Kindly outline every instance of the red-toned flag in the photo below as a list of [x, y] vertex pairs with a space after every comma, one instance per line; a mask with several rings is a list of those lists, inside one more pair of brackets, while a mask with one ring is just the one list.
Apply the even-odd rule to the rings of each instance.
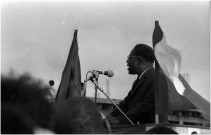
[[[184, 102], [187, 98], [190, 103], [187, 103], [186, 108], [183, 107], [185, 106], [178, 107], [177, 110], [181, 109], [193, 109], [197, 108], [207, 120], [210, 116], [210, 103], [207, 101], [192, 89], [185, 80], [180, 74], [181, 60], [181, 56], [180, 52], [176, 49], [172, 47], [166, 42], [166, 38], [160, 26], [158, 21], [155, 22], [155, 27], [153, 35], [153, 43], [155, 54], [156, 59], [159, 64], [160, 67], [167, 78], [169, 92], [176, 91], [181, 95], [183, 95], [181, 99], [185, 97], [186, 99], [182, 99], [184, 100]], [[174, 107], [171, 107], [171, 110], [175, 110]], [[159, 90], [160, 93], [162, 93], [162, 90]], [[173, 99], [168, 99], [171, 100]]]
[[61, 80], [58, 91], [57, 92], [56, 98], [56, 102], [59, 102], [67, 99], [68, 98], [73, 97], [77, 97], [81, 95], [81, 74], [80, 61], [78, 53], [77, 33], [77, 30], [75, 30], [74, 33], [74, 35], [71, 47], [69, 53], [64, 70], [63, 71]]

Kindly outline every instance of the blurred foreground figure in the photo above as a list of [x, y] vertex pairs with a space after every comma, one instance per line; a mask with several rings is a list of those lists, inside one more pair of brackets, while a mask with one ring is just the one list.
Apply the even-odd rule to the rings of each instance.
[[26, 74], [18, 77], [12, 76], [7, 76], [1, 75], [1, 101], [2, 105], [1, 116], [2, 120], [1, 127], [1, 133], [6, 134], [27, 134], [38, 133], [36, 132], [42, 133], [41, 131], [43, 128], [43, 131], [49, 133], [53, 133], [48, 129], [51, 129], [53, 125], [53, 121], [54, 109], [53, 105], [48, 101], [47, 97], [49, 94], [49, 88], [46, 86], [42, 85], [41, 81], [36, 80], [34, 79], [30, 76]]
[[84, 97], [73, 97], [75, 98], [70, 98], [63, 102], [61, 102], [56, 106], [57, 110], [56, 119], [56, 123], [54, 129], [54, 131], [58, 134], [105, 134], [110, 132], [110, 128], [104, 120], [103, 120], [98, 108], [97, 108], [96, 104], [89, 99], [88, 99]]

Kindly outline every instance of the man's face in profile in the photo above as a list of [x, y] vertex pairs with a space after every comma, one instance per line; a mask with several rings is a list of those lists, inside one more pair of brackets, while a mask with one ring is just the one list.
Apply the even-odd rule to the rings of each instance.
[[131, 74], [137, 74], [137, 71], [138, 67], [137, 69], [138, 65], [138, 57], [134, 56], [133, 51], [133, 49], [127, 59], [128, 73]]

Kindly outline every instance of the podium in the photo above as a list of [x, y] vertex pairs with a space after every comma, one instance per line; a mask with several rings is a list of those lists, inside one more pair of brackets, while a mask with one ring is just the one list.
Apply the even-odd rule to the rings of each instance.
[[179, 134], [189, 134], [189, 135], [194, 132], [196, 132], [198, 134], [211, 134], [211, 131], [209, 127], [194, 126], [188, 125], [171, 124], [142, 124], [138, 125], [139, 124], [135, 125], [112, 125], [111, 128], [111, 133], [114, 134], [146, 134], [144, 133], [154, 127], [159, 126], [164, 126], [172, 129], [178, 133]]
[[146, 126], [145, 125], [141, 125], [140, 123], [140, 125], [136, 124], [137, 125], [133, 125], [129, 124], [131, 125], [112, 125], [111, 128], [111, 133], [114, 134], [144, 134], [146, 130]]

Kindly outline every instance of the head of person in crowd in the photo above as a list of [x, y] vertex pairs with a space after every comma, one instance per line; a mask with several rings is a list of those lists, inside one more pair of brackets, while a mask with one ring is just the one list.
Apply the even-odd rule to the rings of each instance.
[[193, 131], [193, 132], [190, 133], [192, 134], [198, 134], [197, 131]]
[[145, 70], [150, 67], [152, 67], [155, 59], [154, 53], [153, 49], [149, 46], [145, 44], [137, 44], [132, 50], [129, 55], [127, 61], [128, 70], [129, 74], [135, 74], [139, 75]]
[[146, 132], [146, 134], [179, 134], [177, 132], [172, 129], [168, 127], [159, 125], [160, 126], [156, 126]]
[[[54, 119], [53, 117], [55, 110], [53, 104], [48, 101], [47, 97], [49, 94], [49, 90], [48, 86], [46, 86], [39, 80], [34, 78], [28, 74], [23, 74], [25, 75], [14, 76], [6, 75], [8, 76], [2, 75], [1, 76], [1, 100], [3, 109], [2, 118], [4, 118], [2, 125], [5, 129], [1, 130], [7, 132], [6, 128], [11, 128], [10, 133], [16, 132], [16, 125], [13, 124], [11, 125], [7, 123], [22, 123], [23, 126], [24, 124], [29, 125], [25, 127], [33, 127], [33, 130], [38, 127], [46, 129], [52, 129]], [[24, 134], [24, 131], [19, 132]], [[31, 133], [29, 130], [26, 132]], [[13, 113], [17, 111], [17, 114]], [[10, 118], [14, 117], [14, 119]], [[27, 128], [25, 129], [29, 129], [31, 128]], [[21, 125], [18, 124], [20, 127]]]
[[87, 98], [83, 97], [73, 97], [75, 98], [70, 98], [63, 102], [58, 103], [56, 107], [57, 109], [56, 120], [54, 129], [55, 133], [62, 134], [100, 134], [104, 134], [109, 133], [109, 129], [108, 128], [103, 120], [98, 108], [94, 102]]
[[20, 107], [9, 104], [3, 104], [1, 108], [1, 133], [6, 134], [32, 134], [34, 133], [33, 128], [34, 130], [35, 125], [34, 121], [30, 118], [27, 113], [23, 111]]

